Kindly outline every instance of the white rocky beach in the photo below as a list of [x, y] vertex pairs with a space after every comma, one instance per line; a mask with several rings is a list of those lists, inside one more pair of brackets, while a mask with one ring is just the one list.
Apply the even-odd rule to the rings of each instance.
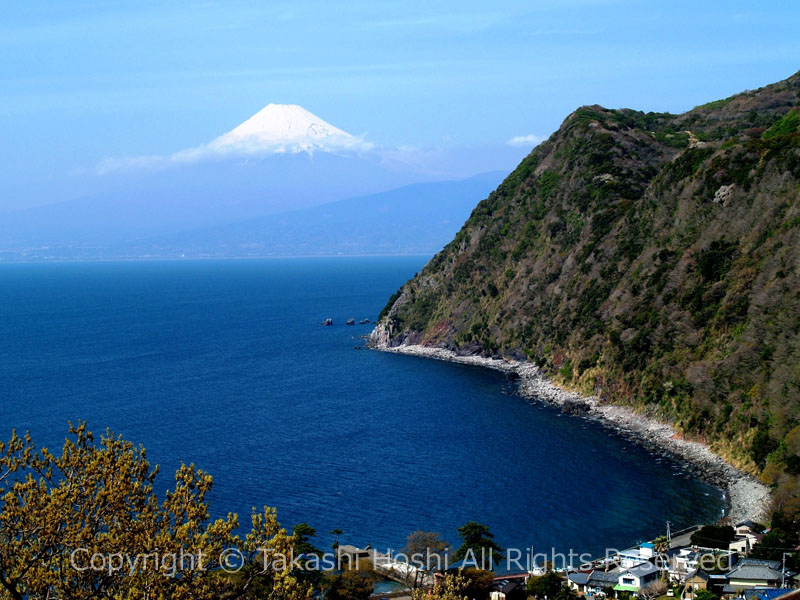
[[725, 518], [733, 523], [748, 519], [759, 522], [766, 518], [771, 497], [769, 489], [749, 475], [729, 464], [702, 443], [678, 438], [673, 428], [669, 425], [633, 411], [625, 407], [602, 403], [594, 396], [582, 396], [559, 387], [542, 374], [537, 366], [528, 362], [490, 358], [472, 355], [459, 355], [452, 350], [418, 345], [403, 345], [392, 347], [372, 336], [371, 347], [377, 350], [417, 356], [484, 367], [519, 375], [519, 392], [529, 399], [547, 402], [560, 407], [571, 414], [597, 419], [608, 427], [657, 453], [665, 453], [684, 462], [692, 474], [703, 480], [724, 490], [728, 506]]

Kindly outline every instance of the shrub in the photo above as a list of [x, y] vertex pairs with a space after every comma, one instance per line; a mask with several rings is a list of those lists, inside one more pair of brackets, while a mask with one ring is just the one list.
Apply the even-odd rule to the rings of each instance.
[[388, 315], [391, 308], [394, 304], [399, 298], [401, 294], [401, 289], [399, 289], [390, 297], [384, 308], [380, 311], [378, 319], [379, 321]]
[[750, 453], [755, 463], [761, 467], [764, 466], [767, 456], [778, 448], [778, 444], [769, 434], [766, 427], [760, 427], [756, 433], [750, 448]]
[[790, 111], [768, 129], [763, 135], [763, 139], [769, 139], [777, 136], [784, 135], [797, 131], [800, 127], [800, 112], [796, 109]]
[[710, 244], [708, 248], [700, 253], [697, 260], [698, 270], [704, 279], [708, 282], [715, 282], [720, 280], [728, 270], [736, 248], [736, 244], [725, 242], [721, 240], [715, 240]]
[[705, 525], [699, 530], [693, 533], [690, 538], [691, 543], [701, 547], [727, 549], [736, 536], [734, 528], [728, 525]]
[[573, 369], [572, 364], [570, 359], [567, 359], [558, 372], [565, 381], [571, 381], [573, 374]]

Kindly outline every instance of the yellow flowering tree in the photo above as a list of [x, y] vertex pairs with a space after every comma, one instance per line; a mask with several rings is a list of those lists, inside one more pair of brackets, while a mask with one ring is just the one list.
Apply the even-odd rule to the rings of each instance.
[[418, 588], [413, 591], [412, 600], [468, 600], [465, 591], [467, 583], [461, 575], [447, 575], [441, 578], [437, 578], [432, 588], [426, 589]]
[[236, 534], [239, 519], [233, 513], [222, 519], [211, 520], [206, 497], [213, 484], [211, 476], [193, 465], [182, 465], [175, 474], [175, 486], [160, 499], [153, 489], [158, 470], [147, 461], [145, 449], [107, 431], [97, 444], [84, 423], [71, 427], [60, 455], [36, 447], [29, 435], [13, 435], [8, 443], [0, 443], [0, 598], [26, 599], [65, 598], [102, 598], [149, 600], [268, 598], [272, 600], [309, 600], [312, 590], [294, 578], [292, 562], [273, 559], [280, 556], [290, 557], [295, 539], [279, 526], [274, 509], [252, 514], [252, 527], [243, 539]]

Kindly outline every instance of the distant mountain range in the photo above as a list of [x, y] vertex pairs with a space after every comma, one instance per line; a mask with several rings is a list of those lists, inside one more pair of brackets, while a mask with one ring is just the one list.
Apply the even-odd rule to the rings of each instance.
[[391, 191], [344, 200], [320, 206], [214, 227], [147, 239], [114, 249], [129, 256], [174, 256], [197, 257], [224, 256], [277, 256], [359, 254], [426, 254], [438, 252], [463, 224], [478, 201], [486, 196], [506, 176], [501, 171], [479, 175], [462, 181], [413, 184]]
[[[90, 210], [80, 214], [84, 239], [59, 237], [58, 222], [50, 222], [48, 231], [54, 240], [40, 247], [13, 244], [0, 248], [0, 259], [11, 260], [118, 258], [235, 257], [357, 254], [432, 254], [439, 250], [463, 224], [478, 201], [485, 197], [503, 179], [504, 172], [492, 172], [459, 181], [419, 183], [380, 193], [361, 196], [303, 209], [237, 221], [232, 223], [138, 236], [114, 237], [106, 223], [119, 222], [106, 212], [92, 215]], [[30, 235], [43, 235], [43, 229], [30, 222]], [[78, 216], [73, 205], [60, 207], [71, 214], [65, 218]], [[180, 207], [175, 207], [174, 227], [180, 223]], [[37, 213], [47, 213], [43, 207]], [[8, 220], [1, 227], [8, 228]]]
[[104, 160], [97, 171], [115, 184], [101, 194], [0, 214], [0, 258], [8, 260], [65, 259], [128, 257], [316, 255], [366, 253], [425, 253], [437, 251], [467, 218], [472, 207], [502, 179], [498, 172], [460, 181], [403, 164], [403, 156], [394, 155], [340, 129], [296, 105], [270, 104], [234, 129], [204, 144], [165, 155]]

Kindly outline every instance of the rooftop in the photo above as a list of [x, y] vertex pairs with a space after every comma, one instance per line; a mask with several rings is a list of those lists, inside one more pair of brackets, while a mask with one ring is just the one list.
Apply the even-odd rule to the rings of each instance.
[[591, 573], [574, 572], [568, 573], [568, 579], [574, 583], [578, 585], [585, 585], [588, 581]]
[[601, 586], [602, 587], [606, 585], [610, 586], [618, 582], [619, 573], [606, 572], [594, 570], [589, 576], [589, 583]]
[[[729, 572], [728, 577], [729, 580], [773, 581], [781, 580], [782, 574], [779, 569], [780, 564], [769, 561], [756, 561], [762, 564], [751, 564], [749, 559], [743, 559], [734, 569]], [[777, 565], [776, 569], [771, 565]]]
[[653, 574], [658, 571], [658, 568], [650, 562], [645, 562], [630, 568], [624, 572], [630, 573], [637, 577], [642, 577]]

